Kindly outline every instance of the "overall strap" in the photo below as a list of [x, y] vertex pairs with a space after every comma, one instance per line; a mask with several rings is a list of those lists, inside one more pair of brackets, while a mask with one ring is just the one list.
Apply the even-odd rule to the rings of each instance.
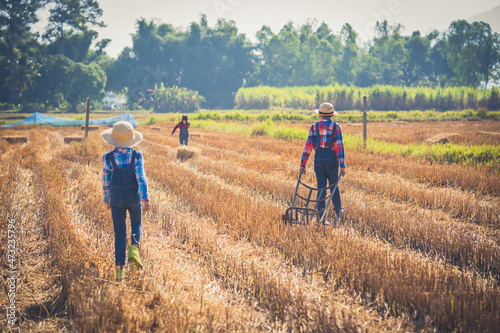
[[115, 161], [112, 150], [111, 152], [110, 152], [106, 154], [106, 159], [112, 163], [114, 169], [117, 169], [118, 167]]
[[130, 168], [134, 169], [135, 168], [135, 164], [136, 150], [133, 150], [132, 156], [131, 159]]
[[333, 145], [333, 142], [335, 138], [336, 124], [337, 123], [333, 122], [333, 128], [331, 137], [329, 143], [329, 147], [327, 148], [332, 149]]

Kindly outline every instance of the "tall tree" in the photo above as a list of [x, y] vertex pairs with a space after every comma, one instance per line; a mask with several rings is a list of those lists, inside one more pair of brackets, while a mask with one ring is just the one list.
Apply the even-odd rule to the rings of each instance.
[[51, 106], [55, 108], [61, 104], [71, 88], [68, 74], [71, 67], [74, 63], [73, 61], [61, 54], [53, 56], [48, 54], [41, 63], [41, 67], [39, 71], [39, 75], [35, 81], [35, 100], [43, 105], [46, 110]]
[[430, 43], [431, 43], [429, 39], [421, 36], [419, 31], [415, 31], [410, 38], [407, 39], [405, 47], [407, 56], [404, 68], [404, 76], [405, 84], [409, 86], [424, 84], [429, 81], [428, 77], [430, 70], [429, 55]]
[[387, 20], [382, 22], [377, 22], [376, 29], [376, 35], [370, 48], [370, 54], [374, 57], [378, 59], [379, 68], [375, 70], [379, 73], [380, 81], [379, 83], [389, 85], [401, 85], [403, 82], [403, 71], [406, 58], [406, 53], [404, 45], [404, 40], [400, 34], [402, 26], [400, 25], [389, 26]]
[[138, 20], [136, 32], [133, 36], [133, 48], [124, 50], [117, 60], [107, 71], [109, 76], [108, 87], [114, 90], [126, 88], [130, 101], [136, 102], [147, 96], [147, 90], [153, 88], [157, 84], [164, 83], [165, 87], [178, 86], [198, 91], [201, 95], [206, 96], [206, 105], [210, 107], [232, 107], [235, 93], [239, 88], [245, 84], [245, 79], [253, 68], [253, 47], [246, 39], [244, 35], [239, 33], [233, 21], [219, 20], [214, 28], [208, 27], [206, 17], [202, 16], [199, 22], [193, 22], [187, 32], [177, 29], [167, 24], [157, 25], [154, 21]]
[[[100, 19], [102, 15], [102, 10], [96, 0], [50, 0], [54, 3], [54, 7], [50, 9], [49, 23], [43, 38], [53, 41], [59, 39], [59, 53], [65, 54], [65, 36], [69, 33], [83, 33], [84, 35], [89, 32], [91, 26], [105, 27], [105, 24]], [[95, 38], [98, 34], [91, 34]]]
[[28, 67], [34, 64], [32, 52], [29, 52], [33, 42], [34, 37], [30, 32], [30, 26], [39, 20], [35, 12], [46, 4], [46, 0], [0, 0], [0, 48], [5, 56], [2, 60], [1, 66], [7, 69], [7, 75], [3, 77], [2, 84], [7, 91], [11, 103], [15, 102], [16, 98], [16, 91], [24, 91], [24, 88], [17, 86], [10, 86], [5, 87], [6, 82], [4, 81], [7, 77], [11, 77], [11, 85], [15, 82], [19, 83], [24, 80], [19, 81], [20, 77], [28, 77], [21, 73], [29, 71]]
[[92, 63], [88, 65], [81, 63], [73, 63], [70, 67], [67, 73], [67, 79], [69, 82], [68, 88], [65, 97], [70, 105], [70, 110], [75, 111], [78, 103], [84, 102], [86, 97], [98, 98], [101, 95], [106, 84], [106, 75], [103, 69], [96, 63]]
[[482, 83], [486, 84], [489, 82], [491, 75], [500, 62], [500, 57], [498, 49], [500, 44], [500, 40], [497, 34], [493, 34], [488, 23], [480, 22], [474, 22], [471, 24], [464, 20], [459, 20], [451, 23], [447, 33], [447, 57], [456, 79], [457, 84], [477, 87]]
[[343, 44], [342, 55], [341, 60], [336, 69], [336, 78], [339, 83], [344, 84], [352, 84], [355, 79], [355, 69], [357, 65], [356, 63], [359, 50], [357, 43], [357, 34], [354, 30], [350, 24], [346, 23], [342, 28], [340, 35], [341, 40]]

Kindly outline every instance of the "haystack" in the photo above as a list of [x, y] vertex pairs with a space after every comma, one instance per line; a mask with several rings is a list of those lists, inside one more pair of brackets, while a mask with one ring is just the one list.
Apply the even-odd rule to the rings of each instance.
[[82, 142], [83, 140], [83, 138], [81, 137], [64, 137], [64, 143], [67, 144], [71, 143], [72, 142]]
[[[88, 127], [88, 131], [94, 131], [99, 130], [99, 126], [95, 125], [89, 125]], [[81, 130], [85, 130], [85, 126], [83, 124], [81, 127]]]
[[178, 160], [184, 161], [192, 158], [196, 156], [199, 152], [200, 151], [196, 148], [185, 146], [181, 146], [176, 149], [177, 151], [176, 156]]
[[454, 133], [449, 133], [447, 134], [439, 134], [425, 140], [426, 143], [431, 144], [444, 144], [449, 142], [456, 137], [459, 136], [458, 134]]
[[19, 136], [3, 136], [2, 139], [12, 144], [17, 143], [27, 143], [27, 137]]
[[482, 135], [498, 137], [500, 137], [500, 132], [492, 132], [478, 131], [477, 134]]

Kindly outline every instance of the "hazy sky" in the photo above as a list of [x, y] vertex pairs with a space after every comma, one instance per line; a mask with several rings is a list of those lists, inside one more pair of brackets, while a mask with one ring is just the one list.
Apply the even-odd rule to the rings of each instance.
[[[246, 34], [251, 40], [255, 40], [255, 34], [264, 25], [270, 26], [273, 32], [277, 32], [290, 20], [299, 24], [306, 23], [308, 19], [315, 19], [318, 23], [325, 22], [337, 34], [345, 22], [350, 23], [360, 35], [362, 39], [366, 40], [373, 35], [373, 29], [376, 21], [387, 19], [391, 23], [401, 23], [405, 28], [402, 34], [409, 34], [417, 29], [426, 34], [430, 29], [446, 30], [451, 22], [458, 19], [468, 19], [475, 15], [490, 11], [494, 8], [500, 6], [500, 0], [342, 0], [309, 0], [305, 1], [295, 0], [98, 0], [103, 11], [103, 21], [107, 24], [106, 28], [95, 29], [99, 32], [99, 39], [108, 38], [112, 40], [107, 49], [109, 55], [116, 57], [125, 46], [133, 46], [130, 34], [134, 32], [137, 18], [155, 19], [185, 29], [194, 21], [199, 22], [200, 14], [206, 14], [209, 26], [214, 26], [218, 17], [234, 20], [239, 31]], [[494, 30], [500, 33], [500, 16], [490, 15], [490, 24]], [[38, 13], [41, 19], [36, 28], [41, 29], [49, 12], [45, 11]]]

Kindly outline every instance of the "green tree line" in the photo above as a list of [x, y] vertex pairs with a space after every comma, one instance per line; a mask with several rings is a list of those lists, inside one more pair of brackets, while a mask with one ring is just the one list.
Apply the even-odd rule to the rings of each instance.
[[[0, 103], [5, 108], [15, 104], [43, 109], [62, 108], [74, 109], [88, 96], [98, 100], [105, 91], [126, 93], [131, 107], [154, 107], [178, 104], [155, 100], [156, 96], [177, 96], [186, 90], [185, 101], [198, 92], [200, 98], [194, 102], [210, 108], [233, 108], [238, 89], [245, 87], [269, 86], [273, 87], [341, 85], [363, 87], [385, 86], [442, 88], [460, 86], [481, 89], [500, 82], [500, 35], [493, 32], [486, 22], [453, 21], [445, 32], [432, 31], [424, 35], [417, 31], [404, 35], [402, 25], [389, 25], [386, 21], [377, 23], [372, 41], [362, 44], [352, 26], [346, 22], [339, 33], [334, 33], [326, 23], [317, 24], [314, 20], [299, 26], [290, 21], [275, 33], [266, 25], [256, 32], [256, 41], [252, 42], [247, 36], [239, 32], [235, 22], [221, 19], [211, 28], [204, 15], [186, 29], [176, 28], [170, 24], [138, 19], [130, 47], [125, 47], [116, 59], [105, 54], [109, 39], [99, 39], [95, 27], [103, 27], [102, 12], [97, 0], [0, 0]], [[42, 8], [49, 8], [49, 21], [45, 31], [38, 33], [31, 28], [38, 20], [36, 12]], [[174, 87], [167, 90], [159, 92], [157, 87]]]

